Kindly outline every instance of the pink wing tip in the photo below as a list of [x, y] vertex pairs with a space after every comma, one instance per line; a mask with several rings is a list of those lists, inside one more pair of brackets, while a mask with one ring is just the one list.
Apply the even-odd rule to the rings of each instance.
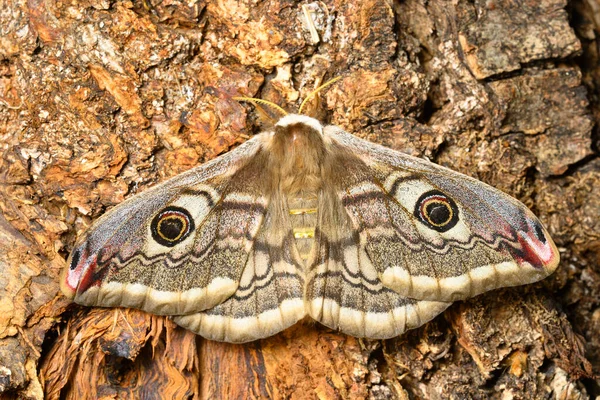
[[71, 254], [69, 258], [69, 264], [62, 272], [60, 284], [61, 290], [65, 296], [71, 299], [75, 298], [77, 294], [83, 292], [95, 284], [98, 285], [99, 281], [95, 275], [95, 272], [97, 268], [96, 261], [96, 255], [88, 257], [87, 251], [82, 252], [80, 248], [76, 248]]
[[544, 269], [549, 275], [554, 272], [558, 265], [560, 260], [560, 255], [556, 246], [548, 233], [537, 219], [528, 219], [528, 231], [519, 231], [518, 235], [522, 250], [522, 256], [523, 261], [527, 262], [536, 268]]

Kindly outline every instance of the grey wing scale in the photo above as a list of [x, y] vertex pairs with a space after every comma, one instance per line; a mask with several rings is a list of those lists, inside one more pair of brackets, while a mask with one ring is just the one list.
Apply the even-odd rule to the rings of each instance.
[[294, 239], [285, 216], [275, 214], [276, 207], [271, 207], [264, 223], [255, 239], [237, 290], [232, 296], [222, 303], [204, 312], [174, 318], [176, 323], [202, 336], [213, 340], [240, 343], [268, 337], [289, 327], [305, 316], [303, 293], [304, 283], [302, 262], [294, 244]]
[[[307, 314], [324, 325], [354, 336], [381, 339], [394, 337], [437, 316], [454, 300], [464, 299], [495, 288], [535, 282], [551, 274], [558, 267], [559, 253], [544, 227], [524, 205], [492, 187], [443, 167], [361, 140], [333, 126], [323, 128], [323, 153], [303, 142], [321, 129], [317, 122], [307, 117], [289, 116], [278, 141], [269, 142], [272, 133], [253, 138], [231, 152], [134, 197], [102, 216], [76, 244], [61, 278], [61, 290], [81, 305], [134, 307], [159, 315], [173, 315], [176, 323], [210, 339], [231, 342], [244, 342], [270, 336], [294, 324]], [[304, 153], [291, 157], [286, 152], [302, 144]], [[301, 206], [288, 207], [288, 200], [299, 196]], [[305, 191], [298, 182], [311, 183], [311, 189]]]
[[[315, 246], [310, 258], [307, 271], [306, 304], [311, 317], [329, 327], [353, 336], [375, 339], [385, 339], [400, 335], [405, 331], [420, 326], [445, 310], [451, 303], [415, 300], [401, 295], [383, 285], [369, 254], [366, 250], [367, 243], [360, 236], [340, 204], [328, 209], [322, 204], [318, 208], [325, 211], [320, 213], [318, 226], [315, 235]], [[338, 210], [337, 216], [327, 215], [329, 210]]]
[[346, 152], [344, 173], [349, 184], [337, 189], [343, 205], [365, 244], [366, 249], [383, 284], [404, 296], [425, 300], [448, 301], [467, 298], [495, 288], [535, 282], [551, 274], [557, 266], [559, 257], [555, 246], [543, 226], [524, 205], [490, 186], [458, 173], [362, 140], [344, 132], [338, 128], [328, 127], [325, 132], [340, 152]]
[[260, 142], [255, 138], [219, 159], [192, 170], [127, 201], [98, 220], [88, 234], [78, 241], [61, 280], [63, 291], [72, 295], [77, 302], [84, 305], [133, 307], [160, 315], [185, 314], [201, 311], [219, 304], [236, 291], [254, 239], [260, 227], [270, 202], [262, 188], [247, 185], [248, 179], [258, 179], [261, 172], [260, 165], [250, 165], [261, 161], [257, 154]]

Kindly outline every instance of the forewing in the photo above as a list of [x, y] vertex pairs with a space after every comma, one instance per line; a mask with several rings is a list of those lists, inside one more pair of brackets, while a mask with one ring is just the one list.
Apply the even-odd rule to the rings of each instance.
[[336, 153], [345, 154], [339, 163], [345, 165], [338, 193], [343, 204], [366, 246], [366, 251], [384, 285], [405, 296], [426, 300], [449, 301], [467, 298], [495, 288], [525, 284], [537, 281], [551, 274], [559, 263], [559, 254], [550, 236], [535, 216], [521, 203], [509, 196], [477, 180], [425, 161], [362, 140], [333, 127], [327, 127], [326, 132]]
[[265, 178], [261, 163], [259, 138], [254, 138], [232, 152], [135, 196], [111, 210], [98, 220], [78, 242], [73, 250], [61, 279], [63, 292], [80, 304], [107, 307], [120, 306], [137, 308], [159, 315], [194, 313], [211, 307], [222, 302], [236, 291], [247, 259], [269, 203], [269, 196], [261, 185]]
[[[409, 329], [419, 327], [446, 309], [451, 303], [416, 300], [405, 297], [386, 287], [382, 283], [376, 268], [366, 248], [368, 244], [351, 222], [341, 203], [332, 198], [336, 193], [325, 193], [319, 205], [319, 222], [315, 235], [315, 246], [309, 260], [307, 276], [306, 299], [308, 311], [312, 318], [329, 327], [353, 336], [374, 339], [385, 339], [397, 336]], [[344, 178], [336, 175], [336, 179]]]
[[296, 248], [287, 212], [277, 212], [285, 209], [285, 204], [279, 200], [273, 200], [265, 220], [254, 242], [236, 292], [224, 302], [203, 312], [174, 318], [176, 323], [208, 339], [236, 343], [251, 341], [273, 335], [285, 329], [304, 317], [305, 311], [303, 294], [304, 282], [304, 274], [301, 260]]

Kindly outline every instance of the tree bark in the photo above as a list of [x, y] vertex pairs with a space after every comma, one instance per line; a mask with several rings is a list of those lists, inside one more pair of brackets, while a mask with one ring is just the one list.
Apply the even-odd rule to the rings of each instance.
[[[600, 396], [600, 382], [593, 372], [600, 370], [600, 164], [594, 123], [598, 120], [600, 3], [596, 0], [484, 1], [405, 0], [330, 1], [307, 3], [291, 1], [197, 1], [69, 2], [0, 0], [0, 225], [0, 398], [133, 398], [282, 398], [305, 399], [370, 398], [382, 399], [549, 398], [577, 399]], [[107, 209], [154, 184], [228, 151], [261, 129], [254, 111], [231, 98], [238, 95], [266, 99], [294, 111], [300, 100], [326, 80], [339, 75], [343, 78], [323, 95], [323, 118], [361, 137], [433, 161], [482, 180], [522, 200], [541, 218], [560, 248], [562, 260], [556, 274], [538, 284], [494, 291], [451, 306], [445, 313], [423, 327], [388, 341], [361, 340], [343, 335], [306, 320], [274, 337], [240, 346], [207, 341], [173, 324], [169, 319], [126, 309], [93, 309], [72, 305], [59, 293], [58, 276], [77, 236]]]

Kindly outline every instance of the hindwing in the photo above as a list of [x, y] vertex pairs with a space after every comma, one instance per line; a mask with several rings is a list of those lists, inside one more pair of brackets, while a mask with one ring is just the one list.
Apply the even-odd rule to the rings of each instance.
[[224, 302], [210, 309], [199, 313], [176, 317], [176, 323], [204, 337], [214, 340], [240, 343], [267, 337], [279, 332], [294, 324], [305, 316], [304, 295], [304, 271], [301, 260], [296, 248], [285, 206], [279, 198], [279, 205], [271, 207], [262, 226], [254, 241], [236, 292]]
[[385, 339], [400, 335], [407, 330], [420, 326], [445, 310], [451, 303], [417, 300], [406, 297], [383, 285], [371, 255], [367, 252], [368, 238], [360, 233], [339, 200], [331, 198], [336, 193], [323, 193], [328, 199], [321, 199], [319, 221], [315, 234], [315, 244], [307, 268], [306, 304], [311, 317], [329, 327], [353, 336], [375, 339]]

